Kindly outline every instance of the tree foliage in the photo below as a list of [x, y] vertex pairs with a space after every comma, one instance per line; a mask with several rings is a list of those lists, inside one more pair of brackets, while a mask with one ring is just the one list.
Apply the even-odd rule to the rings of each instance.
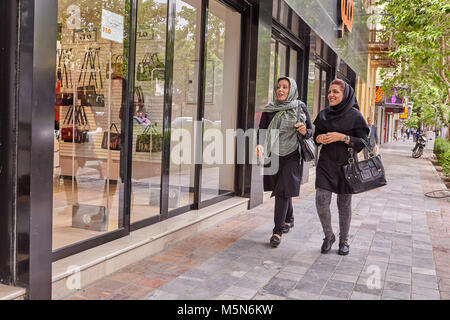
[[409, 101], [413, 103], [413, 111], [416, 115], [417, 121], [427, 125], [434, 125], [439, 118], [443, 124], [448, 126], [450, 97], [450, 59], [449, 52], [450, 2], [439, 0], [396, 0], [392, 1], [380, 0], [376, 4], [382, 6], [383, 16], [381, 23], [384, 28], [384, 39], [391, 42], [391, 51], [389, 56], [395, 60], [397, 67], [393, 70], [381, 70], [383, 81], [383, 91], [388, 92], [392, 87], [404, 86], [409, 88]]

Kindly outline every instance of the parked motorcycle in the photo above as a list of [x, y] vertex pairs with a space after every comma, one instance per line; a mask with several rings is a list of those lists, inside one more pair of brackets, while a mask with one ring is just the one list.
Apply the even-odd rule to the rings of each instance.
[[415, 158], [419, 158], [423, 153], [424, 147], [425, 149], [427, 139], [426, 138], [425, 134], [419, 134], [414, 149], [412, 149], [412, 157]]

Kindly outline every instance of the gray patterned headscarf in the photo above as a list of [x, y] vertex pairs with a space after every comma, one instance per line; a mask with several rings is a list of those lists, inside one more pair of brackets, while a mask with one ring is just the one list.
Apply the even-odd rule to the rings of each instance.
[[[267, 104], [263, 110], [263, 112], [276, 112], [267, 129], [265, 142], [264, 145], [264, 156], [266, 159], [272, 150], [280, 156], [284, 156], [290, 154], [297, 148], [301, 154], [301, 148], [297, 136], [297, 128], [293, 127], [297, 120], [297, 115], [300, 109], [300, 115], [299, 122], [305, 123], [306, 119], [306, 116], [301, 107], [301, 103], [298, 99], [298, 91], [296, 81], [289, 77], [279, 77], [274, 87], [274, 102]], [[287, 99], [283, 101], [278, 100], [276, 93], [276, 89], [279, 81], [286, 78], [290, 83], [290, 90]]]

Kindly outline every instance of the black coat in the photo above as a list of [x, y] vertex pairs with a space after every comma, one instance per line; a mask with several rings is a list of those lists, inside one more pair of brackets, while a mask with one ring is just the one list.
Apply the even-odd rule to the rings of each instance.
[[[295, 151], [285, 156], [279, 156], [279, 169], [275, 175], [264, 175], [263, 179], [264, 185], [264, 191], [272, 191], [271, 197], [274, 196], [281, 196], [286, 198], [299, 196], [300, 187], [302, 178], [303, 162], [297, 149]], [[263, 112], [259, 124], [259, 129], [267, 129], [269, 125], [276, 113], [277, 112]], [[309, 114], [305, 106], [301, 106], [306, 116], [306, 125], [307, 129], [306, 138], [311, 137], [313, 133], [311, 121]], [[271, 166], [268, 163], [266, 167]], [[263, 144], [262, 140], [260, 143]]]
[[[342, 166], [348, 163], [350, 153], [349, 153], [348, 148], [353, 148], [355, 154], [361, 151], [365, 147], [361, 140], [363, 139], [367, 142], [367, 128], [358, 128], [339, 131], [337, 131], [351, 137], [349, 145], [343, 142], [336, 142], [326, 145], [322, 145], [320, 152], [316, 170], [316, 180], [315, 184], [316, 188], [320, 188], [339, 194], [349, 194], [351, 193], [345, 183], [345, 177], [343, 173]], [[317, 136], [328, 132], [316, 126], [314, 134], [314, 140], [318, 146], [319, 144], [315, 141]]]

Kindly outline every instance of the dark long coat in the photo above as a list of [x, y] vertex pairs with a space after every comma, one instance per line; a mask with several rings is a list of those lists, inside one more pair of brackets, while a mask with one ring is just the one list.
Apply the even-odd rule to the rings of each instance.
[[[297, 149], [295, 151], [285, 156], [279, 156], [279, 169], [275, 175], [264, 175], [263, 179], [264, 187], [264, 191], [272, 191], [271, 197], [274, 196], [279, 196], [287, 198], [291, 197], [295, 197], [299, 195], [303, 168], [303, 162]], [[259, 124], [259, 129], [267, 129], [269, 125], [276, 113], [277, 112], [263, 112]], [[309, 114], [306, 108], [303, 104], [302, 108], [306, 116], [306, 125], [307, 129], [306, 138], [312, 137], [313, 133], [312, 126]], [[263, 145], [262, 141], [257, 141]], [[266, 167], [271, 165], [267, 164]]]
[[[327, 190], [337, 194], [350, 194], [351, 192], [345, 183], [345, 177], [342, 168], [342, 166], [348, 163], [350, 153], [349, 153], [348, 148], [353, 148], [355, 155], [365, 147], [361, 139], [368, 140], [367, 133], [367, 129], [363, 128], [339, 131], [339, 132], [349, 136], [350, 137], [350, 141], [349, 145], [343, 142], [336, 142], [326, 145], [322, 145], [320, 152], [316, 170], [316, 180], [315, 187]], [[316, 137], [320, 134], [327, 133], [327, 132], [316, 127], [314, 134], [314, 141], [319, 145], [316, 141]]]

